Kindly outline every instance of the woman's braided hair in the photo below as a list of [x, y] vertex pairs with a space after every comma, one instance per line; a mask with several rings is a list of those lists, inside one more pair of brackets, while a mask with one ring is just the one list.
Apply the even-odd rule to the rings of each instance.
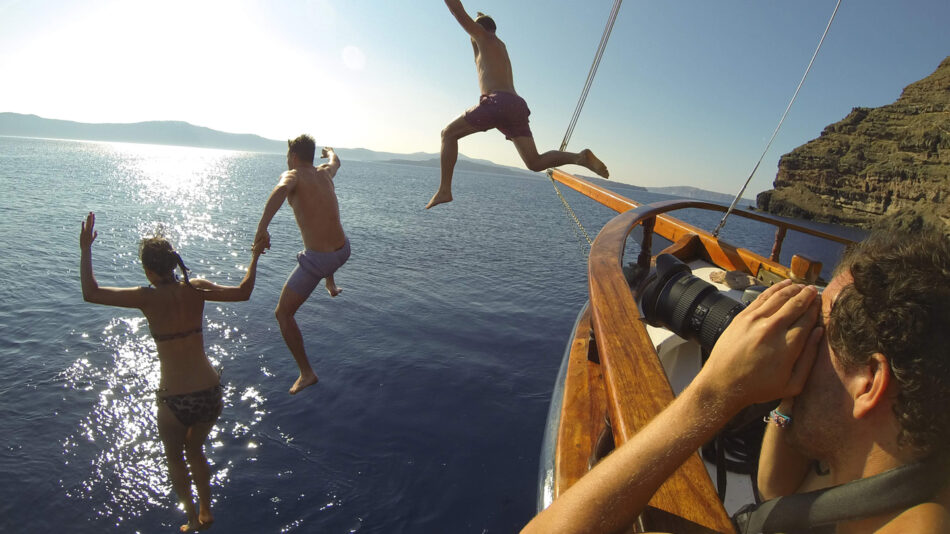
[[188, 277], [189, 270], [185, 265], [181, 257], [174, 249], [169, 241], [165, 238], [161, 236], [157, 236], [143, 239], [140, 245], [140, 256], [143, 266], [164, 278], [171, 279], [175, 279], [174, 270], [176, 267], [180, 268], [184, 277], [185, 283], [190, 287], [192, 287]]

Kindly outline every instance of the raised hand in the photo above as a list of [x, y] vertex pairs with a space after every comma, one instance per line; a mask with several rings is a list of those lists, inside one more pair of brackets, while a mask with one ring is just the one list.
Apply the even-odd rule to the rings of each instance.
[[80, 238], [80, 248], [90, 248], [98, 234], [94, 229], [95, 220], [95, 216], [93, 212], [89, 212], [84, 223], [82, 222]]

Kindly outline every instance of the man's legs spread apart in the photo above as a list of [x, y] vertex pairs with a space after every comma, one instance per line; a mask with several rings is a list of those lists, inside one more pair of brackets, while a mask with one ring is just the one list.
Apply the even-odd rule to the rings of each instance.
[[303, 338], [294, 316], [296, 312], [305, 301], [309, 295], [304, 296], [297, 293], [285, 284], [280, 295], [275, 314], [283, 337], [299, 368], [300, 375], [290, 390], [290, 394], [295, 394], [304, 388], [317, 383], [318, 377], [314, 372], [306, 355]]
[[574, 164], [584, 166], [603, 178], [608, 178], [609, 173], [606, 167], [589, 149], [585, 149], [578, 153], [559, 151], [554, 150], [539, 154], [532, 136], [519, 136], [511, 139], [527, 168], [533, 171], [537, 172], [567, 164]]
[[481, 131], [467, 121], [463, 115], [457, 118], [442, 130], [441, 135], [442, 140], [440, 160], [441, 170], [441, 182], [438, 190], [426, 206], [426, 210], [436, 205], [452, 201], [451, 187], [452, 177], [458, 154], [458, 140], [468, 135]]

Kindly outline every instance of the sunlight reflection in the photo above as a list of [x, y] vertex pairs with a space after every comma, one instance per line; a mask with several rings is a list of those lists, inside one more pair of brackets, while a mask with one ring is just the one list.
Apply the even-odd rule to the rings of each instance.
[[177, 248], [199, 239], [231, 241], [232, 236], [212, 222], [213, 213], [221, 211], [225, 199], [220, 193], [231, 179], [230, 169], [232, 164], [240, 158], [246, 157], [246, 153], [232, 151], [174, 146], [112, 143], [105, 145], [111, 149], [114, 160], [113, 177], [117, 183], [125, 184], [142, 205], [153, 214], [148, 220], [139, 221], [138, 233], [142, 236], [160, 233], [171, 239]]
[[140, 189], [140, 195], [144, 200], [161, 199], [167, 202], [185, 204], [198, 202], [205, 203], [213, 202], [215, 195], [209, 194], [218, 190], [223, 176], [224, 164], [241, 153], [232, 151], [173, 146], [119, 143], [110, 143], [111, 148], [124, 160], [115, 173], [136, 181]]

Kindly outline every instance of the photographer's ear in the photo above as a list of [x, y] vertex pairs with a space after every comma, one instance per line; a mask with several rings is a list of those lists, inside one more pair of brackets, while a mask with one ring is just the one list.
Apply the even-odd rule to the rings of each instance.
[[890, 366], [886, 356], [880, 353], [873, 353], [867, 363], [848, 373], [848, 377], [846, 387], [854, 400], [853, 411], [853, 418], [858, 419], [866, 417], [878, 407], [888, 403], [884, 402], [889, 396], [889, 386], [892, 378]]

